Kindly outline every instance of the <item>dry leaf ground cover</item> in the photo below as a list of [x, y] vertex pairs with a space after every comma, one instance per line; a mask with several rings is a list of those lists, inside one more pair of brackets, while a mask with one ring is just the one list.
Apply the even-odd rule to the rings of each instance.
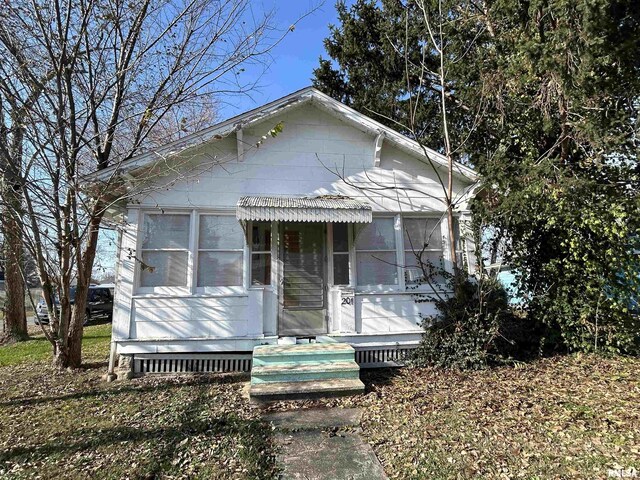
[[625, 469], [628, 476], [633, 468], [640, 473], [640, 359], [572, 355], [539, 360], [519, 368], [507, 367], [478, 372], [461, 373], [422, 369], [403, 369], [391, 374], [371, 373], [367, 381], [370, 392], [358, 402], [365, 407], [363, 429], [368, 441], [372, 444], [388, 475], [392, 478], [456, 479], [461, 478], [589, 479], [610, 478], [609, 469]]
[[537, 360], [529, 364], [474, 372], [461, 372], [426, 369], [371, 370], [362, 374], [367, 393], [357, 397], [312, 402], [280, 403], [270, 406], [271, 410], [328, 406], [360, 407], [364, 409], [362, 427], [365, 438], [372, 445], [388, 476], [393, 479], [579, 479], [640, 478], [640, 358], [604, 358], [594, 355], [569, 355]]
[[[572, 355], [540, 360], [518, 368], [506, 367], [480, 372], [459, 373], [425, 369], [379, 370], [362, 373], [368, 389], [364, 395], [321, 402], [278, 403], [271, 410], [328, 406], [363, 406], [363, 436], [372, 444], [389, 477], [402, 479], [513, 478], [539, 479], [608, 478], [608, 468], [640, 469], [640, 359]], [[85, 351], [89, 367], [81, 371], [56, 373], [48, 365], [48, 352], [39, 339], [17, 346], [0, 347], [0, 478], [105, 478], [109, 479], [234, 478], [278, 478], [272, 429], [260, 420], [260, 410], [250, 405], [241, 393], [247, 377], [238, 376], [184, 377], [171, 380], [150, 378], [106, 384], [100, 377], [106, 372], [110, 325], [86, 328]]]
[[85, 357], [89, 367], [81, 371], [56, 373], [49, 365], [50, 351], [42, 337], [23, 344], [0, 347], [0, 383], [0, 479], [84, 479], [263, 478], [273, 478], [276, 473], [271, 429], [259, 419], [260, 411], [251, 407], [241, 394], [246, 377], [234, 375], [167, 379], [139, 379], [129, 382], [106, 383], [101, 378], [106, 372], [110, 333], [110, 324], [85, 328]]

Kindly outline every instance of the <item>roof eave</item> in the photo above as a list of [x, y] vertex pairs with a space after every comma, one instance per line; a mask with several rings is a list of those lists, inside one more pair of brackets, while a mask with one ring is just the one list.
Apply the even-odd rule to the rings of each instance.
[[[246, 128], [269, 119], [293, 107], [312, 101], [331, 114], [337, 115], [373, 135], [377, 135], [383, 130], [386, 140], [405, 152], [446, 168], [448, 164], [446, 157], [435, 151], [423, 146], [417, 141], [410, 139], [391, 128], [343, 104], [313, 87], [307, 87], [289, 95], [234, 117], [208, 128], [157, 148], [119, 164], [86, 176], [87, 181], [106, 181], [121, 172], [133, 173], [141, 168], [155, 161], [165, 160], [169, 157], [179, 155], [210, 141], [224, 138], [241, 128]], [[479, 177], [474, 170], [455, 161], [454, 174], [469, 181], [476, 181]]]
[[[340, 114], [349, 121], [354, 124], [360, 125], [364, 130], [376, 137], [381, 131], [385, 133], [385, 142], [389, 142], [407, 153], [418, 156], [422, 159], [444, 167], [448, 167], [448, 161], [445, 156], [431, 149], [385, 125], [347, 106], [314, 88], [314, 100], [320, 105], [324, 107], [330, 112]], [[470, 181], [475, 181], [479, 178], [477, 173], [472, 169], [458, 162], [454, 162], [454, 174]]]
[[268, 104], [236, 116], [205, 129], [159, 147], [134, 157], [124, 162], [90, 174], [85, 177], [89, 181], [103, 181], [109, 179], [116, 171], [132, 173], [156, 160], [164, 160], [169, 157], [182, 154], [191, 149], [197, 147], [213, 140], [221, 140], [241, 128], [245, 128], [268, 119], [279, 114], [285, 110], [310, 101], [312, 97], [310, 93], [314, 87], [307, 87]]

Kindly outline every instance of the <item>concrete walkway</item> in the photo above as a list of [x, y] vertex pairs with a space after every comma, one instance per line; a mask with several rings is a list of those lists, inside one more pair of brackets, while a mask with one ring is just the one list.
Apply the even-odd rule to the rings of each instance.
[[281, 450], [278, 460], [283, 468], [282, 479], [329, 480], [354, 480], [359, 479], [386, 480], [387, 478], [371, 447], [361, 438], [359, 425], [362, 413], [360, 409], [317, 409], [265, 414], [265, 420], [270, 421], [278, 430], [276, 438]]

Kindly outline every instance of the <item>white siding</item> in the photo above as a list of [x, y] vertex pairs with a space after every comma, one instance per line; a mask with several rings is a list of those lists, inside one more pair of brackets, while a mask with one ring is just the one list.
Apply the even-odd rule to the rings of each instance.
[[135, 317], [131, 307], [132, 298], [137, 272], [135, 256], [130, 254], [136, 251], [138, 220], [139, 216], [137, 210], [129, 210], [125, 220], [126, 223], [120, 236], [120, 244], [118, 250], [118, 264], [115, 288], [112, 336], [114, 340], [125, 339], [130, 338], [130, 333], [131, 323]]
[[[310, 105], [304, 105], [277, 118], [268, 121], [243, 132], [244, 154], [242, 161], [237, 160], [235, 139], [228, 138], [211, 144], [193, 155], [196, 160], [200, 158], [205, 162], [214, 158], [223, 160], [224, 164], [206, 170], [196, 178], [179, 181], [168, 190], [158, 191], [141, 199], [143, 205], [186, 206], [213, 208], [233, 208], [241, 195], [315, 195], [338, 193], [369, 202], [375, 211], [443, 211], [443, 203], [431, 197], [442, 198], [443, 193], [431, 166], [387, 144], [383, 144], [380, 167], [374, 167], [374, 137], [357, 129]], [[257, 141], [280, 120], [284, 122], [284, 130], [275, 138], [268, 137], [258, 149], [254, 147]], [[367, 190], [367, 187], [379, 188], [369, 180], [388, 186], [398, 185], [400, 190]], [[466, 186], [457, 181], [454, 187], [458, 193]], [[336, 169], [345, 177], [345, 182], [335, 173]], [[441, 175], [444, 179], [446, 175], [443, 170]]]
[[432, 302], [417, 303], [412, 295], [406, 294], [388, 295], [361, 294], [356, 296], [356, 318], [360, 321], [357, 325], [358, 333], [364, 334], [421, 331], [421, 314], [426, 316], [435, 314], [435, 308]]
[[134, 321], [131, 337], [141, 339], [179, 338], [243, 337], [249, 333], [248, 296], [229, 296], [231, 297], [207, 298], [192, 297], [180, 298], [134, 298]]
[[[245, 195], [302, 195], [343, 194], [370, 203], [375, 213], [429, 213], [437, 215], [444, 210], [442, 189], [430, 165], [386, 143], [382, 146], [380, 166], [374, 167], [374, 136], [345, 123], [310, 103], [291, 110], [243, 132], [244, 155], [238, 160], [236, 136], [213, 142], [192, 153], [193, 161], [206, 165], [214, 159], [223, 165], [201, 168], [197, 176], [177, 181], [168, 176], [159, 180], [164, 187], [131, 202], [128, 219], [131, 223], [123, 235], [114, 318], [114, 340], [121, 340], [121, 352], [215, 351], [245, 349], [265, 341], [273, 341], [277, 331], [278, 300], [275, 285], [275, 268], [272, 274], [273, 287], [249, 288], [245, 281], [242, 294], [226, 296], [201, 294], [191, 295], [192, 289], [186, 287], [180, 295], [145, 295], [136, 290], [138, 269], [129, 252], [139, 252], [137, 240], [138, 209], [183, 209], [197, 213], [217, 211], [233, 212], [238, 199]], [[336, 316], [329, 321], [332, 334], [343, 335], [351, 341], [358, 338], [369, 343], [419, 338], [421, 315], [435, 314], [433, 303], [419, 303], [402, 289], [402, 281], [397, 292], [371, 293], [356, 292], [354, 305], [349, 309], [341, 306], [338, 289], [332, 291], [330, 309]], [[258, 149], [254, 143], [280, 120], [284, 123], [284, 130], [275, 138], [268, 137]], [[456, 179], [454, 186], [457, 196], [468, 185]], [[379, 190], [381, 185], [399, 189]], [[346, 177], [344, 181], [335, 173], [335, 169]], [[445, 170], [439, 173], [446, 180]]]

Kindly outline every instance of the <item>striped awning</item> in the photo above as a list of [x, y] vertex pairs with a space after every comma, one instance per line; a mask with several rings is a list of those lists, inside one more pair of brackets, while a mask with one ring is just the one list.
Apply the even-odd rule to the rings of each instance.
[[372, 210], [370, 205], [344, 196], [292, 197], [286, 197], [244, 196], [239, 199], [236, 210], [237, 220], [270, 221], [313, 222], [354, 223], [372, 223]]

